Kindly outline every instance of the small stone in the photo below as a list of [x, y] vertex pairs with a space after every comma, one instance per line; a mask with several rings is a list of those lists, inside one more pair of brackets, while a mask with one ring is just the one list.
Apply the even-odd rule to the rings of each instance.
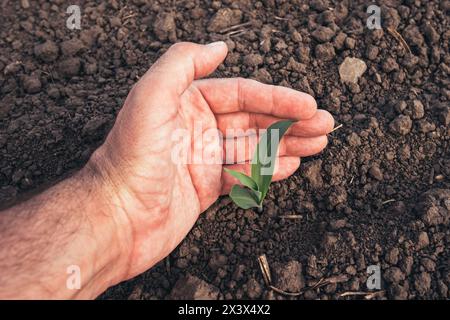
[[37, 75], [32, 75], [30, 76], [25, 76], [23, 80], [23, 82], [24, 88], [27, 93], [34, 94], [40, 92], [42, 87], [41, 81]]
[[188, 275], [179, 279], [175, 284], [170, 294], [171, 299], [176, 300], [214, 300], [218, 299], [219, 295], [219, 290], [215, 286], [211, 285], [204, 281], [192, 275], [188, 274]]
[[410, 46], [414, 46], [421, 47], [424, 45], [424, 38], [419, 29], [417, 25], [413, 24], [410, 24], [409, 26], [405, 28], [403, 32], [403, 36], [406, 41]]
[[165, 13], [158, 16], [153, 25], [153, 29], [155, 34], [159, 41], [166, 42], [164, 41], [176, 42], [177, 40], [176, 28], [175, 17], [173, 13]]
[[59, 63], [59, 71], [61, 75], [65, 77], [70, 78], [79, 74], [81, 66], [81, 62], [79, 58], [69, 58], [65, 60], [64, 60]]
[[327, 233], [326, 233], [323, 239], [323, 247], [327, 250], [332, 249], [335, 244], [337, 243], [338, 239], [338, 237], [333, 233], [329, 232]]
[[411, 115], [412, 119], [419, 119], [423, 118], [425, 114], [424, 107], [421, 101], [420, 101], [416, 99], [412, 101]]
[[348, 142], [350, 146], [357, 146], [361, 145], [361, 140], [359, 136], [354, 132], [347, 136], [347, 142]]
[[394, 284], [389, 287], [389, 290], [391, 296], [392, 296], [394, 300], [406, 300], [408, 297], [408, 290], [403, 286], [396, 284]]
[[419, 274], [414, 276], [414, 286], [417, 292], [422, 296], [424, 295], [430, 290], [431, 286], [431, 278], [430, 274], [426, 272], [423, 272]]
[[379, 53], [379, 48], [377, 46], [371, 45], [370, 45], [367, 50], [366, 53], [366, 57], [370, 60], [375, 60], [377, 57]]
[[235, 10], [228, 8], [221, 8], [217, 12], [210, 21], [207, 28], [208, 32], [219, 32], [228, 27], [239, 24], [242, 19], [242, 11], [235, 9]]
[[393, 58], [389, 57], [384, 61], [384, 62], [382, 65], [382, 69], [387, 73], [389, 73], [395, 70], [397, 70], [399, 69], [399, 65], [397, 63]]
[[334, 207], [347, 201], [347, 193], [346, 189], [342, 186], [336, 186], [331, 192], [328, 198], [328, 201], [331, 206]]
[[218, 253], [214, 253], [210, 259], [208, 265], [212, 270], [217, 271], [217, 269], [218, 269], [225, 266], [226, 265], [228, 260], [227, 256]]
[[273, 83], [273, 79], [271, 75], [265, 68], [260, 68], [262, 69], [258, 69], [252, 74], [252, 78], [253, 78], [260, 82], [267, 84], [271, 84]]
[[306, 163], [303, 167], [303, 174], [310, 184], [312, 188], [316, 189], [322, 187], [323, 185], [323, 180], [321, 175], [322, 165], [322, 160], [317, 160], [310, 162]]
[[398, 248], [394, 248], [389, 251], [389, 252], [386, 256], [385, 260], [392, 265], [396, 265], [398, 262], [400, 252]]
[[354, 38], [348, 37], [347, 37], [345, 41], [345, 44], [348, 49], [354, 49], [356, 45], [356, 40]]
[[337, 50], [341, 50], [343, 47], [345, 43], [347, 36], [344, 32], [339, 32], [335, 37], [333, 40], [333, 45]]
[[403, 111], [407, 108], [407, 104], [406, 101], [403, 100], [399, 102], [395, 105], [395, 110], [399, 113], [403, 113]]
[[384, 278], [387, 282], [394, 283], [398, 283], [401, 281], [405, 280], [405, 276], [403, 272], [397, 267], [389, 267], [384, 274]]
[[312, 0], [310, 3], [311, 8], [312, 8], [317, 11], [321, 12], [327, 10], [328, 7], [329, 9], [329, 5], [330, 5], [328, 0]]
[[357, 271], [355, 267], [351, 265], [347, 267], [346, 266], [345, 272], [350, 275], [353, 276], [357, 274]]
[[433, 26], [431, 26], [427, 21], [423, 26], [422, 24], [422, 29], [426, 39], [430, 44], [434, 44], [438, 42], [440, 38], [440, 37], [439, 33], [435, 30]]
[[302, 265], [297, 261], [292, 260], [285, 264], [274, 264], [273, 274], [274, 282], [274, 286], [284, 291], [293, 293], [298, 292], [305, 287], [305, 281], [302, 272]]
[[312, 37], [317, 41], [321, 43], [325, 43], [330, 41], [333, 37], [335, 34], [335, 33], [332, 29], [327, 27], [319, 26], [319, 27], [311, 33]]
[[13, 75], [17, 74], [20, 71], [21, 67], [21, 63], [18, 61], [17, 61], [7, 64], [3, 71], [4, 75]]
[[370, 176], [379, 181], [382, 181], [383, 179], [383, 174], [378, 164], [374, 164], [369, 170], [369, 172]]
[[431, 259], [427, 257], [423, 258], [422, 257], [421, 262], [422, 266], [424, 267], [426, 271], [431, 272], [435, 272], [436, 268], [436, 262]]
[[261, 296], [262, 292], [262, 290], [261, 286], [255, 279], [251, 278], [247, 283], [246, 285], [247, 289], [247, 294], [250, 299], [257, 299]]
[[302, 63], [298, 62], [292, 57], [289, 60], [287, 66], [286, 64], [286, 69], [291, 71], [295, 71], [299, 73], [303, 73], [306, 72], [306, 65]]
[[346, 83], [352, 83], [357, 84], [359, 78], [363, 75], [367, 68], [366, 64], [363, 60], [356, 58], [347, 57], [342, 63], [339, 67], [339, 74], [342, 81]]
[[425, 133], [431, 132], [436, 130], [436, 126], [435, 124], [425, 120], [426, 119], [423, 119], [418, 121], [418, 128], [420, 132]]
[[264, 60], [262, 56], [258, 54], [247, 54], [243, 59], [244, 66], [245, 65], [249, 67], [255, 67], [263, 64], [264, 62]]
[[439, 118], [441, 122], [444, 126], [448, 126], [450, 123], [450, 107], [446, 107], [443, 111], [440, 112], [439, 117]]
[[180, 269], [184, 269], [188, 267], [189, 265], [188, 260], [184, 258], [180, 258], [176, 260], [175, 266]]
[[347, 224], [347, 223], [346, 219], [337, 219], [339, 220], [334, 220], [330, 221], [330, 226], [332, 230], [336, 230], [344, 228]]
[[418, 237], [417, 248], [419, 250], [420, 250], [428, 246], [430, 242], [429, 239], [428, 234], [426, 232], [422, 231], [422, 233], [421, 231]]
[[73, 56], [77, 54], [78, 52], [84, 48], [84, 44], [83, 43], [80, 39], [74, 38], [73, 39], [65, 41], [61, 43], [61, 50], [64, 56]]
[[24, 9], [26, 9], [30, 8], [30, 5], [29, 0], [20, 0], [21, 7]]
[[316, 58], [325, 61], [330, 61], [334, 58], [335, 54], [335, 50], [332, 44], [328, 43], [323, 43], [325, 44], [320, 44], [315, 47], [315, 52]]
[[412, 121], [410, 117], [405, 115], [400, 115], [390, 123], [389, 127], [391, 131], [400, 135], [406, 135], [411, 131], [412, 127]]
[[409, 276], [411, 273], [414, 262], [414, 258], [411, 256], [406, 256], [402, 261], [401, 266], [402, 270], [406, 273], [405, 274]]
[[52, 62], [56, 60], [58, 56], [59, 48], [53, 41], [49, 40], [44, 43], [39, 45], [34, 46], [34, 52], [35, 56], [45, 62]]

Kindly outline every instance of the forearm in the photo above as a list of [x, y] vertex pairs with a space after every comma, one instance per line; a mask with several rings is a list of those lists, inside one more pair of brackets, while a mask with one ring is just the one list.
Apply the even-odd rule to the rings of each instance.
[[[74, 298], [93, 298], [110, 286], [121, 280], [119, 263], [122, 243], [117, 237], [116, 227], [118, 217], [115, 217], [111, 206], [101, 190], [102, 182], [91, 167], [87, 166], [71, 178], [65, 180], [41, 194], [25, 202], [0, 213], [0, 298], [41, 298], [45, 299]], [[81, 278], [81, 288], [77, 290], [67, 286], [67, 279], [71, 276], [68, 272], [70, 266], [79, 267]]]

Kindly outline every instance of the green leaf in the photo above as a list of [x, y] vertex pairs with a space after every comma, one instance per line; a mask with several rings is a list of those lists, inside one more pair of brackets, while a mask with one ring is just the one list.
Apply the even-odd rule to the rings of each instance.
[[259, 196], [257, 199], [257, 194], [260, 194], [260, 192], [251, 190], [252, 189], [245, 188], [239, 185], [234, 185], [231, 190], [230, 194], [229, 195], [232, 200], [241, 208], [244, 209], [248, 209], [254, 207], [260, 207], [259, 203]]
[[236, 178], [245, 186], [251, 189], [256, 191], [258, 190], [258, 186], [256, 182], [250, 177], [242, 173], [237, 171], [224, 168], [225, 172], [229, 173], [231, 175]]
[[251, 171], [251, 175], [253, 179], [257, 184], [259, 188], [258, 189], [262, 194], [260, 200], [260, 205], [267, 194], [272, 179], [276, 157], [280, 141], [288, 129], [295, 121], [285, 120], [272, 124], [261, 137], [256, 149], [252, 163]]

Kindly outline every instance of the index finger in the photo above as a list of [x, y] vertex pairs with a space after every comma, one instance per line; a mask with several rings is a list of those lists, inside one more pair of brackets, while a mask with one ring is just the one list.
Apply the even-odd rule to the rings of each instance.
[[309, 119], [313, 117], [317, 110], [317, 105], [315, 99], [308, 94], [292, 89], [284, 87], [264, 84], [254, 80], [239, 78], [233, 78], [229, 79], [210, 79], [195, 81], [194, 84], [200, 91], [212, 110], [216, 114], [223, 114], [235, 112], [242, 112], [266, 114], [285, 119], [298, 120]]

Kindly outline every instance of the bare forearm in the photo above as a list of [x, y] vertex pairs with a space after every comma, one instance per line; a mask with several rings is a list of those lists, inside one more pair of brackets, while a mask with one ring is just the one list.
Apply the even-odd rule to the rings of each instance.
[[[108, 202], [99, 190], [101, 183], [91, 168], [86, 167], [74, 176], [49, 189], [43, 193], [25, 202], [0, 213], [0, 298], [93, 298], [111, 285], [121, 280], [119, 275], [115, 273], [119, 259], [121, 242], [114, 231], [116, 221]], [[67, 273], [72, 269], [80, 268], [81, 286], [79, 290], [67, 285], [67, 279], [72, 275]]]

